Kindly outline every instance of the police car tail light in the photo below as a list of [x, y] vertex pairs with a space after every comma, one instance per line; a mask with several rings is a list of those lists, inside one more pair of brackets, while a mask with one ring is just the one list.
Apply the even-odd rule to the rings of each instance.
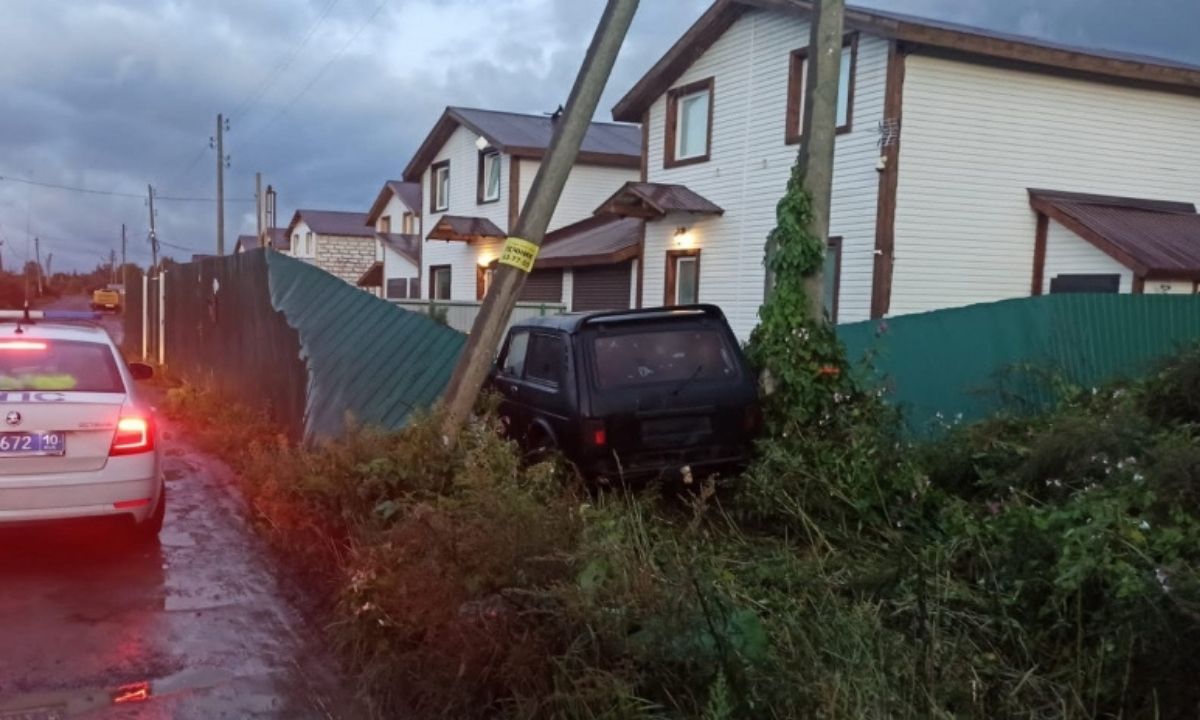
[[143, 453], [153, 450], [153, 420], [148, 416], [127, 414], [120, 418], [109, 455], [116, 456]]

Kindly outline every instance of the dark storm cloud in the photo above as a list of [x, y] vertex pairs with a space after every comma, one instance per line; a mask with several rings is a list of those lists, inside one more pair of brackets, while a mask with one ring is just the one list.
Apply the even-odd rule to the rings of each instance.
[[[212, 197], [215, 156], [206, 147], [218, 111], [232, 116], [226, 151], [233, 157], [225, 186], [231, 199], [251, 197], [255, 169], [280, 190], [281, 222], [298, 206], [365, 210], [384, 179], [397, 177], [444, 106], [454, 104], [533, 112], [550, 111], [565, 99], [604, 0], [4, 0], [0, 43], [0, 174], [141, 195], [152, 181], [163, 195]], [[1200, 64], [1200, 48], [1190, 37], [1200, 22], [1200, 4], [1192, 0], [860, 0], [872, 6], [1071, 43], [1162, 56]], [[146, 261], [147, 211], [141, 198], [90, 196], [0, 182], [0, 239], [7, 264], [25, 259], [26, 223], [56, 257], [55, 266], [91, 266], [118, 241], [121, 222], [129, 225], [131, 258]], [[709, 4], [707, 0], [645, 0], [603, 101], [601, 116]], [[210, 203], [159, 202], [158, 228], [163, 241], [202, 252], [215, 247], [215, 210]], [[238, 232], [254, 228], [252, 204], [231, 202], [227, 210], [227, 249]], [[307, 44], [301, 41], [324, 13]], [[177, 258], [191, 253], [167, 248]]]

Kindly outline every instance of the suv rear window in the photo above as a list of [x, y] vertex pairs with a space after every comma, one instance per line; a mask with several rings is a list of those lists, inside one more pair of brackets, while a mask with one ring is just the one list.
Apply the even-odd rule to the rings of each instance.
[[664, 382], [731, 380], [738, 377], [738, 364], [722, 333], [711, 329], [686, 328], [682, 329], [636, 331], [625, 334], [607, 334], [596, 337], [593, 341], [597, 385], [601, 388], [646, 385]]
[[0, 391], [64, 391], [114, 393], [123, 393], [125, 388], [112, 351], [107, 344], [83, 341], [63, 341], [32, 339], [7, 339], [0, 342]]

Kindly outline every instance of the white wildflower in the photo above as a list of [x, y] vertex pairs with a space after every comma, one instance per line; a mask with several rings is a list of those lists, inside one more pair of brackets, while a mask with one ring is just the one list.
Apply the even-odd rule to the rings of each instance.
[[1139, 524], [1139, 528], [1143, 531], [1149, 531], [1151, 526], [1148, 521], [1142, 520]]
[[1169, 593], [1171, 590], [1169, 583], [1169, 574], [1162, 568], [1157, 568], [1155, 572], [1156, 578], [1165, 593]]

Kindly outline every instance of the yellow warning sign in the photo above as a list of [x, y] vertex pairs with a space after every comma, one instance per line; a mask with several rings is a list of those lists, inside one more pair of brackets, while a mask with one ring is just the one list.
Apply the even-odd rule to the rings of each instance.
[[515, 267], [527, 273], [531, 272], [539, 250], [539, 246], [526, 240], [510, 236], [506, 241], [499, 259], [499, 263]]

